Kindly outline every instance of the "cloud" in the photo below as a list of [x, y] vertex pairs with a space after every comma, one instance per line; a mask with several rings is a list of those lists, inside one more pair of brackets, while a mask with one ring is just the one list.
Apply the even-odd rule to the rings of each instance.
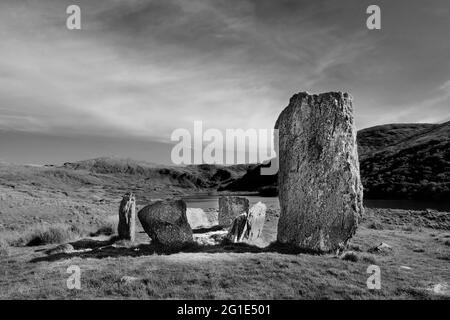
[[[423, 17], [424, 28], [431, 33], [427, 38], [428, 48], [421, 50], [421, 42], [393, 14], [397, 7], [393, 7], [383, 20], [386, 24], [382, 32], [372, 33], [365, 29], [365, 2], [350, 0], [344, 5], [329, 1], [234, 1], [178, 0], [80, 1], [83, 31], [69, 31], [65, 29], [65, 9], [72, 1], [3, 1], [0, 5], [0, 27], [3, 37], [0, 48], [0, 129], [50, 133], [56, 135], [95, 135], [145, 138], [166, 142], [175, 128], [191, 128], [194, 120], [203, 120], [208, 128], [271, 128], [292, 94], [305, 90], [314, 92], [334, 90], [350, 91], [354, 97], [357, 123], [360, 127], [394, 121], [437, 120], [448, 108], [448, 95], [433, 91], [448, 78], [448, 44], [443, 44], [438, 27], [448, 26], [448, 22], [435, 16], [435, 11], [430, 11], [435, 26]], [[426, 79], [420, 79], [419, 75], [426, 75]]]

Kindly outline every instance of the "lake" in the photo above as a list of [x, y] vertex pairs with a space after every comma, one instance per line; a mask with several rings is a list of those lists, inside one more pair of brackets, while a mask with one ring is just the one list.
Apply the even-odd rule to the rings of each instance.
[[[450, 212], [450, 202], [444, 202], [422, 201], [414, 200], [364, 200], [364, 206], [371, 208], [391, 208], [395, 209], [418, 210], [431, 209]], [[188, 207], [205, 209], [210, 208], [218, 208], [218, 200], [219, 196], [215, 195], [190, 195], [182, 198], [187, 204]], [[268, 206], [272, 206], [279, 209], [279, 201], [277, 197], [264, 197], [253, 195], [243, 195], [241, 196], [249, 199], [250, 205], [252, 205], [260, 201], [264, 203]]]

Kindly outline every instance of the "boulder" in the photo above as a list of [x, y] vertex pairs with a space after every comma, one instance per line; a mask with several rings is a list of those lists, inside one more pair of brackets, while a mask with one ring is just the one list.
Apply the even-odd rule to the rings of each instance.
[[266, 206], [263, 202], [259, 202], [251, 207], [247, 219], [247, 231], [244, 237], [246, 241], [252, 242], [258, 239], [261, 235], [264, 226], [266, 214]]
[[280, 243], [290, 244], [309, 251], [329, 252], [341, 249], [356, 231], [358, 220], [363, 214], [363, 195], [360, 177], [356, 138], [356, 131], [353, 116], [352, 97], [346, 93], [334, 92], [313, 95], [303, 92], [292, 96], [289, 104], [281, 113], [274, 128], [279, 130], [279, 140], [274, 142], [278, 147], [279, 167], [278, 178], [280, 209], [277, 238]]
[[192, 229], [207, 228], [211, 228], [214, 224], [214, 217], [209, 217], [208, 215], [203, 209], [199, 208], [187, 208], [186, 214], [187, 216], [188, 222]]
[[134, 241], [135, 237], [136, 204], [135, 197], [132, 193], [128, 193], [124, 195], [119, 208], [119, 214], [118, 233], [119, 239], [129, 240]]
[[152, 240], [153, 243], [175, 250], [179, 249], [193, 242], [193, 233], [186, 216], [186, 203], [182, 200], [166, 200], [164, 201], [158, 201], [145, 207], [138, 212], [138, 217], [145, 231]]
[[378, 245], [369, 249], [368, 250], [369, 253], [382, 254], [388, 254], [393, 251], [391, 246], [383, 242]]
[[223, 240], [227, 237], [228, 231], [226, 230], [214, 230], [216, 231], [212, 231], [203, 233], [198, 233], [194, 234], [194, 241], [199, 244], [205, 246], [213, 246], [221, 244]]
[[248, 199], [242, 197], [228, 196], [221, 196], [219, 199], [219, 208], [218, 221], [220, 226], [227, 227], [231, 226], [235, 218], [243, 213], [248, 213], [249, 207], [249, 203]]

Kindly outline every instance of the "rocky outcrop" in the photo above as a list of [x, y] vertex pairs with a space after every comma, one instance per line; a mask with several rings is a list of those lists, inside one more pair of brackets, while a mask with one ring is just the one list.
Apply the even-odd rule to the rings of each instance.
[[229, 227], [233, 222], [235, 218], [243, 213], [247, 214], [249, 209], [249, 203], [248, 199], [240, 197], [228, 196], [223, 196], [219, 198], [219, 212], [218, 219], [219, 225], [225, 227]]
[[175, 250], [180, 249], [193, 242], [193, 233], [186, 216], [186, 203], [182, 200], [170, 200], [166, 201], [158, 201], [145, 207], [138, 212], [138, 217], [145, 231], [155, 244], [161, 245], [166, 248]]
[[118, 233], [119, 239], [135, 241], [135, 236], [136, 204], [135, 197], [132, 193], [128, 193], [124, 195], [124, 196], [120, 204], [119, 210], [119, 214]]
[[323, 252], [333, 251], [343, 246], [355, 232], [358, 224], [358, 219], [363, 213], [362, 201], [363, 197], [359, 171], [355, 124], [353, 118], [352, 98], [347, 93], [335, 92], [313, 95], [303, 92], [292, 96], [289, 105], [282, 111], [274, 127], [279, 130], [279, 171], [278, 175], [279, 195], [281, 211], [278, 226], [278, 241], [296, 246], [308, 250]]

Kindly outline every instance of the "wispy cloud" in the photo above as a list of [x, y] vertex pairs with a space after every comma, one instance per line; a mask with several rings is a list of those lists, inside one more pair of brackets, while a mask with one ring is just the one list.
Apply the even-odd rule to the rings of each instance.
[[[355, 111], [359, 127], [397, 121], [436, 121], [448, 115], [448, 88], [435, 89], [449, 78], [448, 54], [450, 46], [444, 39], [450, 23], [431, 9], [428, 14], [411, 10], [411, 17], [422, 16], [414, 22], [424, 29], [417, 38], [416, 26], [410, 27], [394, 15], [401, 14], [400, 6], [384, 3], [383, 30], [377, 33], [365, 29], [365, 2], [353, 0], [337, 3], [332, 1], [235, 1], [177, 0], [79, 1], [83, 16], [83, 31], [69, 31], [65, 29], [65, 8], [71, 1], [8, 1], [0, 3], [0, 129], [75, 135], [85, 134], [111, 136], [145, 137], [155, 140], [168, 141], [172, 130], [179, 127], [191, 128], [193, 120], [203, 120], [209, 128], [270, 128], [293, 93], [301, 91], [349, 90], [355, 98]], [[407, 2], [414, 9], [431, 6], [418, 1]], [[421, 46], [425, 36], [428, 46], [426, 50]]]

